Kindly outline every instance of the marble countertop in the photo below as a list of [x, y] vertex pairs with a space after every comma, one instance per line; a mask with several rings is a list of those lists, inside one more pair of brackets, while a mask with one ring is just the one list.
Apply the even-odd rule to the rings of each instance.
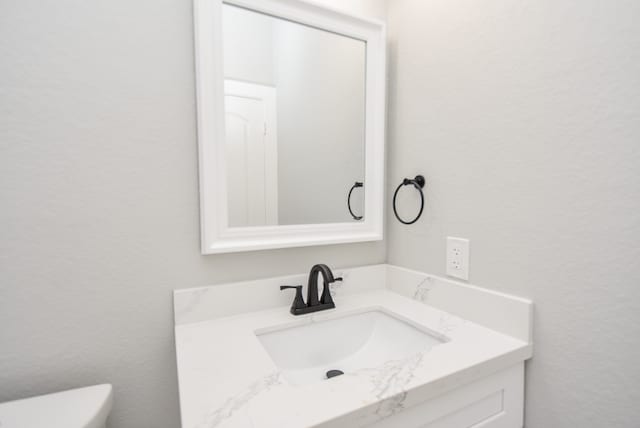
[[[183, 428], [259, 428], [354, 427], [367, 425], [429, 399], [530, 358], [532, 351], [531, 343], [503, 334], [389, 290], [383, 289], [343, 296], [334, 310], [295, 317], [288, 312], [288, 307], [281, 307], [205, 321], [175, 325], [182, 422]], [[410, 320], [414, 323], [448, 338], [447, 342], [400, 360], [390, 361], [380, 367], [360, 370], [320, 382], [298, 386], [289, 385], [256, 337], [256, 330], [313, 323], [347, 314], [380, 308]]]

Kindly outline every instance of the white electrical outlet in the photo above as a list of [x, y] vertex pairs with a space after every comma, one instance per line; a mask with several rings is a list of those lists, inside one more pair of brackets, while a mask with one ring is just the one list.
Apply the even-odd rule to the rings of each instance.
[[447, 237], [446, 275], [447, 275], [465, 280], [468, 280], [469, 276], [469, 240], [461, 238]]

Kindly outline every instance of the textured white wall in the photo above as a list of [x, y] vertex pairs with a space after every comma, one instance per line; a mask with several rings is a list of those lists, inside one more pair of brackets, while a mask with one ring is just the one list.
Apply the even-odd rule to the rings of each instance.
[[[111, 382], [115, 385], [116, 402], [110, 423], [111, 428], [174, 428], [179, 426], [171, 295], [173, 289], [304, 271], [317, 261], [339, 266], [384, 262], [384, 242], [213, 256], [200, 256], [192, 12], [190, 0], [98, 0], [94, 1], [8, 0], [0, 2], [0, 231], [0, 401], [100, 382]], [[379, 16], [385, 12], [380, 1], [353, 3], [357, 11]], [[349, 2], [333, 2], [349, 8]]]
[[463, 236], [471, 239], [471, 280], [478, 285], [532, 298], [536, 305], [534, 358], [527, 366], [526, 428], [631, 428], [639, 425], [640, 381], [640, 243], [640, 2], [633, 0], [601, 1], [539, 0], [395, 0], [389, 3], [391, 53], [389, 189], [405, 176], [426, 175], [428, 204], [423, 220], [407, 228], [389, 217], [388, 262], [444, 275], [445, 236]]

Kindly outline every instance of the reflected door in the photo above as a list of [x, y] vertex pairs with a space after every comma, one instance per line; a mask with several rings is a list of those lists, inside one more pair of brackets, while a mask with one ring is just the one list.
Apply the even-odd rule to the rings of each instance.
[[275, 87], [225, 80], [226, 156], [228, 200], [228, 218], [230, 227], [278, 225], [276, 120]]

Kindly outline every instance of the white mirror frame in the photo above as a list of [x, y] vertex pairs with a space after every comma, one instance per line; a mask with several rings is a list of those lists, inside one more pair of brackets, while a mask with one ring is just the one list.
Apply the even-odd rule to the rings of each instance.
[[[197, 101], [201, 221], [201, 250], [203, 254], [210, 254], [379, 240], [383, 239], [384, 203], [384, 149], [385, 131], [386, 29], [384, 23], [347, 14], [311, 2], [296, 0], [194, 0]], [[222, 3], [231, 4], [350, 37], [366, 42], [365, 185], [364, 221], [354, 223], [335, 223], [229, 228], [228, 221], [225, 157], [224, 82], [223, 64]], [[335, 165], [326, 165], [329, 172]]]

